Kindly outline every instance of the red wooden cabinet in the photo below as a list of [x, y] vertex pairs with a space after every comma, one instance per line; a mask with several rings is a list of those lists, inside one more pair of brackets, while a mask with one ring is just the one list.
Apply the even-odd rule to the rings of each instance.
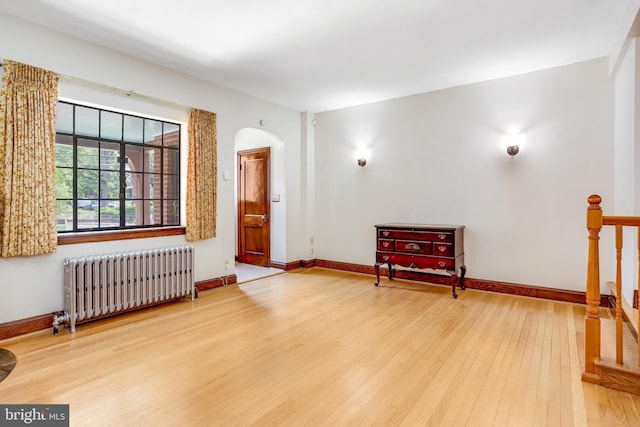
[[452, 296], [457, 299], [456, 284], [464, 290], [464, 277], [466, 270], [464, 263], [463, 232], [464, 226], [456, 225], [393, 224], [381, 224], [376, 226], [377, 246], [375, 267], [377, 279], [375, 285], [378, 286], [380, 281], [380, 266], [388, 263], [389, 271], [389, 279], [393, 279], [395, 265], [409, 268], [443, 270], [447, 272], [452, 278]]

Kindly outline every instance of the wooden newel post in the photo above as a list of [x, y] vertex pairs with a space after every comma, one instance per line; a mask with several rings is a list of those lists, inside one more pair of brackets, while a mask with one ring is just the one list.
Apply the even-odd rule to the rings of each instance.
[[589, 244], [586, 291], [586, 301], [587, 305], [585, 319], [585, 370], [582, 380], [599, 383], [600, 370], [596, 363], [600, 358], [601, 333], [600, 314], [599, 308], [600, 302], [599, 248], [599, 234], [602, 227], [602, 211], [600, 205], [601, 201], [601, 197], [597, 195], [590, 195], [588, 199], [589, 206], [587, 210], [587, 224]]

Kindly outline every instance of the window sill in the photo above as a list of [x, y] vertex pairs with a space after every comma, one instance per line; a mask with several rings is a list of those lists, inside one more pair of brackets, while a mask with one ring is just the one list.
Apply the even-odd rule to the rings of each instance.
[[181, 235], [186, 234], [185, 227], [180, 226], [178, 227], [170, 227], [128, 230], [106, 231], [69, 234], [58, 234], [58, 245], [98, 242], [133, 239], [168, 236]]

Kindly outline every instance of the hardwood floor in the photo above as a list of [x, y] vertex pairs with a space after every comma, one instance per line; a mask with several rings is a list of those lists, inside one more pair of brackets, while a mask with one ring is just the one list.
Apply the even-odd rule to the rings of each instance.
[[56, 337], [48, 331], [1, 341], [0, 346], [15, 352], [19, 362], [13, 372], [0, 386], [0, 403], [70, 404], [71, 426], [159, 426], [302, 425], [451, 426], [640, 426], [640, 397], [607, 389], [580, 381], [584, 306], [469, 290], [461, 291], [458, 300], [451, 299], [450, 287], [385, 280], [376, 288], [371, 276], [315, 268], [290, 272], [239, 285], [202, 292], [196, 302], [184, 301], [79, 326], [74, 336], [66, 330]]

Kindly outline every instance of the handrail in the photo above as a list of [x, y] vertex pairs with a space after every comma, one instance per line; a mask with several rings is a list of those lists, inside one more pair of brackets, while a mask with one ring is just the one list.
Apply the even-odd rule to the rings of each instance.
[[602, 216], [602, 225], [611, 225], [616, 226], [614, 225], [629, 226], [636, 226], [636, 227], [640, 226], [640, 217], [620, 216]]
[[[587, 198], [589, 205], [587, 212], [587, 228], [589, 232], [589, 250], [588, 255], [586, 300], [587, 304], [585, 319], [585, 370], [581, 378], [585, 381], [600, 383], [600, 367], [598, 363], [600, 359], [601, 345], [601, 335], [599, 307], [600, 289], [599, 252], [599, 233], [603, 226], [615, 226], [616, 271], [615, 292], [616, 303], [615, 312], [616, 348], [616, 364], [623, 365], [623, 318], [622, 295], [622, 270], [623, 226], [638, 227], [638, 254], [640, 262], [640, 217], [622, 216], [603, 216], [600, 204], [602, 200], [599, 195], [592, 195]], [[638, 284], [640, 284], [640, 268], [639, 270]], [[638, 353], [640, 361], [640, 346], [638, 346]]]

